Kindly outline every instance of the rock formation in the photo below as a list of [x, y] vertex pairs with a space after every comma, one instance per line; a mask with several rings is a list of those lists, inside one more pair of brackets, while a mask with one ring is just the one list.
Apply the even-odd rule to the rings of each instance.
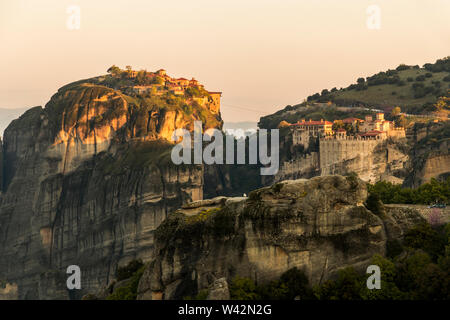
[[[353, 172], [358, 174], [361, 179], [368, 182], [375, 182], [381, 180], [386, 180], [395, 183], [402, 183], [407, 175], [407, 170], [409, 159], [408, 153], [409, 149], [405, 139], [389, 139], [385, 140], [362, 141], [342, 140], [330, 140], [320, 141], [320, 145], [319, 150], [310, 150], [314, 145], [310, 143], [309, 148], [295, 153], [295, 146], [290, 149], [294, 149], [290, 159], [286, 159], [282, 164], [278, 173], [273, 177], [273, 181], [269, 178], [264, 182], [269, 183], [289, 179], [308, 178], [319, 175], [339, 174], [344, 175]], [[336, 158], [332, 161], [328, 161], [327, 157]], [[319, 145], [318, 140], [315, 144]], [[288, 143], [285, 148], [289, 147]]]
[[[187, 202], [203, 198], [203, 168], [199, 165], [173, 165], [170, 160], [171, 143], [167, 141], [175, 128], [192, 128], [194, 120], [202, 119], [205, 127], [221, 127], [220, 114], [213, 114], [196, 103], [189, 114], [183, 110], [181, 97], [161, 97], [156, 98], [126, 95], [124, 90], [107, 87], [89, 79], [65, 86], [56, 93], [44, 108], [36, 107], [29, 110], [18, 119], [12, 122], [5, 132], [1, 157], [3, 156], [2, 184], [0, 195], [0, 280], [5, 286], [0, 292], [9, 298], [30, 299], [56, 299], [79, 298], [86, 293], [96, 291], [114, 278], [117, 266], [125, 264], [130, 260], [140, 258], [146, 261], [153, 254], [153, 232], [169, 212]], [[77, 264], [81, 269], [82, 290], [69, 292], [66, 287], [66, 267]]]
[[404, 184], [411, 187], [417, 187], [433, 178], [444, 179], [450, 174], [450, 121], [445, 122], [431, 123], [425, 124], [417, 123], [410, 131], [410, 139], [413, 146], [409, 153], [410, 162], [408, 168], [410, 172]]
[[229, 290], [228, 285], [226, 278], [221, 278], [214, 281], [213, 285], [209, 288], [208, 293], [207, 300], [229, 300], [230, 298]]
[[373, 254], [384, 254], [386, 242], [389, 237], [401, 237], [410, 220], [423, 220], [417, 212], [403, 213], [402, 209], [396, 209], [394, 214], [388, 211], [383, 217], [375, 215], [364, 206], [367, 195], [366, 184], [357, 178], [335, 175], [281, 182], [252, 192], [248, 198], [230, 198], [220, 197], [187, 205], [171, 214], [156, 230], [155, 257], [149, 264], [140, 282], [138, 292], [140, 299], [175, 299], [194, 295], [200, 291], [209, 288], [218, 279], [225, 278], [230, 281], [236, 276], [251, 278], [259, 284], [277, 279], [283, 272], [295, 267], [303, 270], [312, 284], [320, 283], [332, 277], [342, 268], [349, 266], [365, 270]]

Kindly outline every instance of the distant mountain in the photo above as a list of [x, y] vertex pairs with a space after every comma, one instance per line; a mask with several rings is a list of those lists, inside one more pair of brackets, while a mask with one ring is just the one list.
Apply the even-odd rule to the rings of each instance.
[[11, 122], [13, 120], [17, 118], [27, 110], [27, 108], [12, 109], [0, 108], [0, 136], [3, 136], [3, 132]]
[[241, 138], [245, 136], [249, 136], [257, 131], [257, 122], [225, 122], [223, 126], [223, 130], [228, 134], [235, 136], [237, 138]]

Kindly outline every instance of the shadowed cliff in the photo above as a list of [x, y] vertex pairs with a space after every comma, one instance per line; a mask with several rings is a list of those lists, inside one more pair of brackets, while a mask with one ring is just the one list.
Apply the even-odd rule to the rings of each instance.
[[367, 191], [365, 183], [355, 177], [345, 177], [337, 175], [285, 181], [251, 192], [248, 198], [227, 198], [223, 197], [191, 203], [172, 213], [156, 230], [155, 258], [147, 266], [138, 286], [138, 299], [177, 299], [188, 296], [194, 296], [213, 285], [215, 281], [225, 278], [229, 283], [235, 276], [249, 278], [261, 285], [279, 278], [281, 274], [294, 267], [302, 270], [311, 284], [319, 284], [337, 275], [338, 271], [349, 266], [365, 271], [374, 254], [385, 255], [387, 240], [400, 238], [410, 226], [424, 220], [417, 211], [398, 208], [375, 214], [365, 206]]

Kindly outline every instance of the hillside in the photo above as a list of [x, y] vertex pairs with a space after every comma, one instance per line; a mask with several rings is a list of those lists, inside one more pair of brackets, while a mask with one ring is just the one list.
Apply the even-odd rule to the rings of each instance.
[[330, 121], [340, 118], [344, 118], [349, 116], [362, 117], [366, 114], [371, 113], [371, 109], [382, 110], [389, 113], [395, 106], [399, 106], [404, 113], [412, 115], [447, 117], [450, 112], [450, 57], [437, 60], [434, 64], [427, 63], [422, 66], [409, 66], [402, 64], [395, 68], [364, 78], [358, 78], [355, 83], [345, 88], [338, 88], [325, 89], [308, 97], [306, 102], [287, 107], [273, 114], [260, 118], [259, 128], [274, 128], [283, 120], [290, 122], [303, 118], [311, 118], [315, 120], [325, 119]]

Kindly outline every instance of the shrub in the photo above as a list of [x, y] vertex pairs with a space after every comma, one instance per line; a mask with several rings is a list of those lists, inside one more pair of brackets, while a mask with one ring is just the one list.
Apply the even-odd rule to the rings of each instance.
[[400, 64], [396, 69], [398, 71], [407, 70], [411, 68], [410, 66], [404, 64]]
[[439, 255], [443, 255], [445, 251], [446, 239], [444, 235], [432, 228], [430, 224], [426, 223], [422, 223], [410, 229], [405, 235], [404, 238], [404, 245], [411, 248], [423, 250], [436, 262]]
[[250, 278], [244, 278], [236, 277], [232, 282], [230, 286], [230, 298], [233, 300], [256, 300], [260, 298], [257, 292], [255, 283]]
[[383, 204], [378, 195], [379, 194], [374, 193], [370, 193], [368, 197], [367, 198], [365, 205], [367, 209], [371, 211], [375, 214], [377, 215], [381, 215], [384, 213], [384, 209]]
[[121, 287], [115, 290], [112, 294], [107, 297], [107, 300], [136, 300], [137, 296], [137, 293], [139, 282], [145, 270], [145, 266], [142, 265], [141, 267], [132, 274], [130, 283], [127, 286]]
[[287, 288], [286, 297], [288, 299], [293, 299], [299, 296], [300, 300], [311, 299], [313, 298], [313, 293], [309, 283], [308, 279], [304, 273], [304, 272], [295, 267], [282, 274], [280, 278], [280, 283]]
[[352, 189], [353, 189], [357, 188], [359, 184], [358, 181], [359, 178], [357, 173], [352, 171], [346, 175], [346, 179], [349, 183]]
[[126, 266], [118, 268], [116, 274], [117, 281], [121, 281], [129, 278], [133, 276], [133, 274], [139, 270], [143, 265], [143, 264], [142, 260], [131, 260]]
[[200, 290], [196, 296], [194, 297], [188, 296], [183, 299], [185, 300], [206, 300], [208, 296], [208, 292], [209, 293], [207, 289], [203, 289], [205, 290]]
[[386, 243], [386, 256], [391, 259], [394, 258], [403, 252], [403, 247], [400, 242], [399, 240], [395, 239], [391, 240], [388, 240]]
[[395, 264], [391, 261], [379, 255], [374, 255], [371, 260], [371, 264], [379, 267], [381, 272], [381, 288], [373, 290], [368, 289], [367, 286], [363, 286], [361, 294], [362, 298], [366, 300], [397, 300], [404, 299], [405, 295], [397, 286], [395, 282], [397, 271]]
[[314, 293], [317, 298], [321, 300], [361, 300], [362, 298], [360, 293], [363, 287], [363, 279], [353, 268], [349, 267], [339, 271], [337, 280], [333, 281], [331, 280], [327, 281], [321, 286], [316, 286], [314, 289]]
[[423, 184], [418, 189], [404, 188], [399, 184], [394, 184], [384, 181], [380, 181], [372, 185], [368, 184], [368, 190], [370, 194], [375, 193], [382, 202], [387, 204], [390, 203], [423, 204], [429, 204], [435, 202], [441, 202], [445, 203], [449, 202], [450, 192], [450, 177], [444, 181], [440, 182], [435, 179], [431, 179], [430, 182]]

